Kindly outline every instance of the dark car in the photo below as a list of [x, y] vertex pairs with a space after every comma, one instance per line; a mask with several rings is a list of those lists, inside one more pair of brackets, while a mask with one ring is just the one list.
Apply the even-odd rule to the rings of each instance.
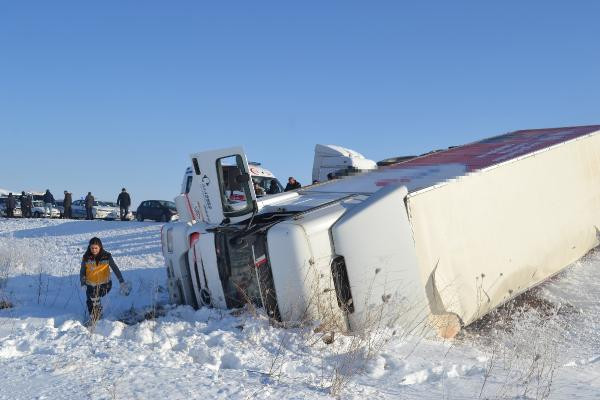
[[143, 221], [146, 219], [151, 219], [156, 221], [165, 222], [171, 221], [173, 219], [177, 216], [177, 210], [174, 203], [170, 201], [158, 200], [148, 200], [142, 202], [137, 209], [136, 214], [136, 219], [139, 221]]

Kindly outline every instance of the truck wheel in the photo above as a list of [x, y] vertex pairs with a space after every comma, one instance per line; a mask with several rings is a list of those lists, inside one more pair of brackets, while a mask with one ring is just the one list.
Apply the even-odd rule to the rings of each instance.
[[136, 218], [138, 221], [143, 222], [144, 220], [143, 215], [141, 213], [137, 213]]
[[40, 218], [40, 213], [39, 212], [35, 212], [34, 215], [35, 218]]
[[160, 222], [167, 222], [168, 220], [166, 215], [164, 214], [163, 214], [160, 219]]

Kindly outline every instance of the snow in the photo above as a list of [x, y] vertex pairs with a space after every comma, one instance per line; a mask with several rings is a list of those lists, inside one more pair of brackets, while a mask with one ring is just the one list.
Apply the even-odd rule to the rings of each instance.
[[[181, 399], [206, 398], [355, 398], [460, 399], [483, 398], [598, 398], [600, 391], [600, 332], [597, 322], [600, 316], [600, 252], [594, 252], [536, 290], [525, 300], [515, 301], [449, 341], [386, 329], [374, 329], [362, 337], [337, 334], [332, 344], [326, 345], [322, 334], [309, 327], [286, 329], [270, 325], [261, 310], [225, 311], [205, 308], [198, 310], [167, 305], [166, 276], [160, 251], [160, 224], [112, 221], [13, 220], [0, 220], [0, 300], [10, 301], [14, 307], [0, 311], [0, 399], [139, 399], [158, 398]], [[116, 286], [104, 300], [105, 316], [91, 331], [83, 326], [85, 294], [78, 285], [79, 260], [90, 237], [100, 236], [134, 290], [127, 298], [119, 294]], [[153, 313], [159, 317], [143, 319]]]

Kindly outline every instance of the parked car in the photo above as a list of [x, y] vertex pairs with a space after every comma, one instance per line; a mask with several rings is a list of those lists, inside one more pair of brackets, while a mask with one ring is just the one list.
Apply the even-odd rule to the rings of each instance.
[[[6, 216], [6, 203], [7, 197], [0, 197], [0, 216]], [[19, 200], [16, 200], [16, 207], [13, 212], [14, 217], [21, 217], [22, 213]]]
[[[108, 202], [99, 201], [95, 201], [92, 210], [92, 214], [95, 219], [100, 219], [113, 220], [119, 218], [119, 209], [115, 207], [110, 206]], [[71, 209], [73, 218], [86, 218], [85, 200], [76, 200], [72, 202], [72, 207]]]
[[64, 200], [56, 200], [54, 206], [59, 210], [60, 216], [60, 218], [63, 218], [64, 212]]
[[33, 217], [38, 218], [44, 217], [49, 218], [59, 218], [61, 214], [59, 210], [56, 206], [52, 205], [50, 215], [46, 211], [43, 201], [34, 200], [33, 202], [32, 213]]
[[[115, 203], [117, 202], [109, 202], [101, 201], [100, 203], [108, 207], [113, 207], [117, 212], [117, 219], [120, 219], [120, 207]], [[130, 221], [135, 219], [134, 213], [131, 211], [129, 211], [126, 216], [125, 219]]]
[[178, 219], [178, 213], [174, 202], [162, 200], [148, 200], [142, 202], [137, 209], [136, 214], [136, 219], [139, 221], [143, 221], [146, 219], [150, 219], [161, 222], [166, 222]]

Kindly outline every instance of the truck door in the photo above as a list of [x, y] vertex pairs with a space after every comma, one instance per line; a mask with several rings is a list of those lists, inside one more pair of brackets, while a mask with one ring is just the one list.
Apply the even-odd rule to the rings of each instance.
[[[257, 210], [256, 199], [246, 157], [241, 147], [229, 148], [191, 154], [192, 167], [195, 178], [193, 179], [189, 195], [195, 214], [201, 216], [203, 221], [212, 224], [221, 224], [224, 220], [240, 221], [249, 217]], [[244, 196], [239, 196], [242, 192]]]

